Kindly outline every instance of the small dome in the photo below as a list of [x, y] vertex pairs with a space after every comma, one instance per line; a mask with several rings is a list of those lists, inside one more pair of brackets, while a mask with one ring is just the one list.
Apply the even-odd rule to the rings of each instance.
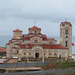
[[34, 26], [28, 29], [40, 29], [41, 31], [41, 28], [36, 27], [38, 26]]
[[62, 25], [63, 26], [67, 24], [72, 27], [72, 24], [70, 22], [64, 21], [65, 22], [61, 22], [60, 27]]
[[22, 30], [18, 29], [14, 30], [12, 31], [14, 32], [22, 32]]

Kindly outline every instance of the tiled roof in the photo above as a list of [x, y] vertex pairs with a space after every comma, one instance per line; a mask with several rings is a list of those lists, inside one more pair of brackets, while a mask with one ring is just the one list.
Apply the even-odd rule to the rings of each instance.
[[6, 50], [7, 49], [0, 47], [0, 52], [6, 52]]
[[38, 26], [34, 26], [28, 29], [42, 29], [37, 27]]
[[46, 38], [44, 38], [42, 39], [48, 41], [48, 39]]
[[53, 40], [57, 42], [58, 41], [54, 39], [56, 38], [48, 38], [48, 40]]
[[45, 49], [68, 49], [68, 48], [63, 46], [59, 44], [54, 45], [44, 44], [36, 44], [38, 45], [32, 44], [26, 44], [28, 45], [24, 44], [21, 44], [19, 45], [21, 49], [25, 49], [27, 46], [28, 49], [32, 49], [33, 46], [40, 46], [44, 48]]
[[9, 45], [11, 43], [6, 43], [6, 45]]
[[17, 49], [17, 47], [13, 47], [13, 49]]
[[12, 40], [9, 40], [9, 43], [12, 43]]
[[26, 34], [23, 34], [23, 37], [28, 37], [30, 35]]
[[24, 38], [24, 40], [31, 40], [28, 38]]
[[14, 32], [22, 32], [22, 30], [18, 29], [14, 30], [12, 31]]
[[61, 22], [60, 27], [62, 25], [63, 26], [67, 24], [71, 26], [73, 25], [69, 22], [65, 21], [63, 22]]
[[22, 38], [18, 39], [14, 38], [11, 39], [14, 40], [24, 40]]
[[46, 34], [41, 35], [44, 37], [47, 37]]

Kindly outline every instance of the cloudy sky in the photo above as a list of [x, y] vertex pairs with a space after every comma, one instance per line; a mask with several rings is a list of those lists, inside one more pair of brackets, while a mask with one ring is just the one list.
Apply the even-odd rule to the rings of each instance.
[[75, 36], [74, 31], [75, 33], [75, 0], [0, 0], [0, 35], [8, 35], [8, 36], [12, 35], [12, 31], [17, 28], [17, 25], [19, 29], [23, 30], [23, 33], [28, 33], [28, 28], [34, 26], [34, 21], [36, 21], [35, 25], [41, 28], [42, 29], [42, 33], [45, 34], [47, 34], [49, 36], [59, 36], [60, 30], [59, 32], [60, 24], [61, 22], [65, 21], [65, 18], [67, 18], [67, 21], [71, 22], [73, 26], [73, 36]]

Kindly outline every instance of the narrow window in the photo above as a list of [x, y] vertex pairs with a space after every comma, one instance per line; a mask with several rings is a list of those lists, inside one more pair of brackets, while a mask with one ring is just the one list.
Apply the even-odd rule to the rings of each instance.
[[45, 56], [45, 53], [44, 54]]
[[61, 55], [60, 54], [59, 59], [61, 59]]
[[67, 46], [67, 40], [66, 42], [66, 48]]
[[36, 30], [35, 33], [36, 35]]
[[18, 55], [18, 51], [17, 49], [17, 53]]
[[23, 54], [26, 55], [26, 53]]

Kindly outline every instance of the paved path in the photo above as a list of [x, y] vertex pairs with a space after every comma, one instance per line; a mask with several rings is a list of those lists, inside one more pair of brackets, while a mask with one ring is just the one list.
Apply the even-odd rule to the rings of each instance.
[[41, 67], [16, 67], [12, 68], [0, 68], [0, 69], [11, 70], [41, 70]]

